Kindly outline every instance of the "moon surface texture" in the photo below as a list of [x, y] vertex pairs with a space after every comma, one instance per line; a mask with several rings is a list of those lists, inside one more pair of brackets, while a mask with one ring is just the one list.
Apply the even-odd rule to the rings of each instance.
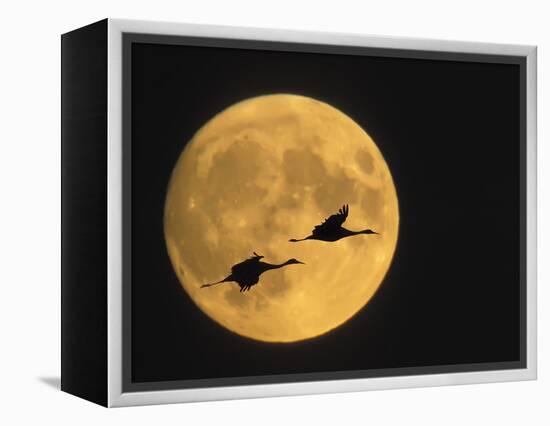
[[[200, 309], [219, 324], [242, 336], [267, 342], [292, 342], [315, 337], [340, 326], [366, 305], [381, 284], [390, 265], [397, 242], [399, 216], [397, 195], [389, 168], [374, 141], [357, 123], [336, 108], [312, 98], [286, 94], [278, 94], [251, 98], [230, 106], [207, 122], [184, 148], [174, 168], [168, 188], [164, 216], [164, 230], [168, 253], [181, 285]], [[306, 263], [265, 272], [250, 291], [241, 294], [235, 282], [201, 289], [200, 285], [221, 280], [230, 274], [232, 266], [252, 256], [253, 250], [264, 257], [263, 262], [278, 263], [294, 258]], [[380, 235], [358, 235], [330, 243], [321, 241], [287, 242], [291, 238], [301, 238], [310, 234], [314, 226], [333, 214], [344, 204], [349, 204], [349, 215], [343, 226], [351, 230], [373, 229]]]

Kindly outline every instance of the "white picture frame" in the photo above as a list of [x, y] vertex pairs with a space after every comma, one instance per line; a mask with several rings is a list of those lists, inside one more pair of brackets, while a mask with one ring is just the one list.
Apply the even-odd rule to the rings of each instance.
[[[536, 47], [528, 46], [432, 40], [350, 34], [321, 33], [253, 28], [244, 28], [116, 19], [107, 19], [107, 256], [107, 352], [106, 405], [110, 407], [281, 396], [450, 385], [528, 380], [537, 378], [537, 305], [536, 296], [537, 210], [536, 85], [537, 78]], [[526, 368], [517, 369], [413, 375], [335, 380], [318, 380], [310, 382], [279, 383], [162, 390], [125, 391], [123, 384], [123, 344], [124, 340], [123, 313], [123, 212], [123, 120], [123, 34], [135, 34], [261, 41], [328, 46], [343, 46], [425, 52], [439, 54], [501, 55], [520, 58], [525, 61], [526, 103], [525, 141], [526, 145], [526, 249], [527, 253], [526, 276]]]

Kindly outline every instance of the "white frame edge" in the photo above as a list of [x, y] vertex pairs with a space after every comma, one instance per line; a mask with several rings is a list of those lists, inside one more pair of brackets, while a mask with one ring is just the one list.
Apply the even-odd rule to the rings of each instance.
[[[536, 327], [537, 311], [536, 293], [537, 253], [537, 158], [536, 153], [537, 111], [536, 86], [537, 82], [536, 65], [536, 47], [532, 46], [433, 40], [423, 39], [295, 31], [143, 21], [108, 19], [108, 152], [107, 156], [108, 182], [107, 232], [108, 242], [108, 407], [250, 398], [361, 391], [416, 387], [528, 380], [534, 380], [537, 376], [537, 331]], [[474, 372], [306, 382], [155, 391], [122, 392], [122, 37], [122, 33], [140, 33], [304, 43], [463, 53], [520, 56], [527, 58], [527, 151], [527, 266], [527, 369]]]

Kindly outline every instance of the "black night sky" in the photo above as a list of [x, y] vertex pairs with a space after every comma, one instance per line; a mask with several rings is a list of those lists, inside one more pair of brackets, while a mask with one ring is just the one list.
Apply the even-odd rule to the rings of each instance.
[[[246, 383], [253, 376], [304, 374], [289, 380], [301, 380], [311, 373], [340, 372], [328, 377], [361, 377], [402, 372], [423, 372], [418, 367], [435, 367], [431, 372], [488, 369], [474, 366], [461, 367], [456, 364], [515, 362], [522, 358], [520, 308], [521, 281], [520, 250], [521, 183], [520, 174], [520, 65], [364, 56], [324, 54], [134, 43], [132, 48], [131, 91], [132, 230], [131, 297], [131, 378], [135, 382], [230, 378], [226, 383]], [[228, 106], [245, 98], [272, 93], [294, 93], [316, 98], [341, 110], [363, 127], [376, 142], [390, 167], [398, 194], [400, 211], [400, 233], [394, 260], [383, 284], [364, 310], [336, 330], [312, 340], [290, 344], [267, 344], [244, 338], [226, 330], [202, 313], [181, 287], [169, 261], [163, 235], [163, 209], [170, 173], [184, 145], [207, 120]], [[392, 373], [374, 370], [412, 367]], [[281, 376], [264, 379], [281, 382], [290, 378]]]

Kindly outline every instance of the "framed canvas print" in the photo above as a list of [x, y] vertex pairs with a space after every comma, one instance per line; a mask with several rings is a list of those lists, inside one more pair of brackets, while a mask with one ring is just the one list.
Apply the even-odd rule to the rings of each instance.
[[503, 45], [116, 20], [107, 19], [62, 35], [62, 390], [97, 403], [112, 406], [534, 379], [536, 375], [536, 49], [531, 46]]

